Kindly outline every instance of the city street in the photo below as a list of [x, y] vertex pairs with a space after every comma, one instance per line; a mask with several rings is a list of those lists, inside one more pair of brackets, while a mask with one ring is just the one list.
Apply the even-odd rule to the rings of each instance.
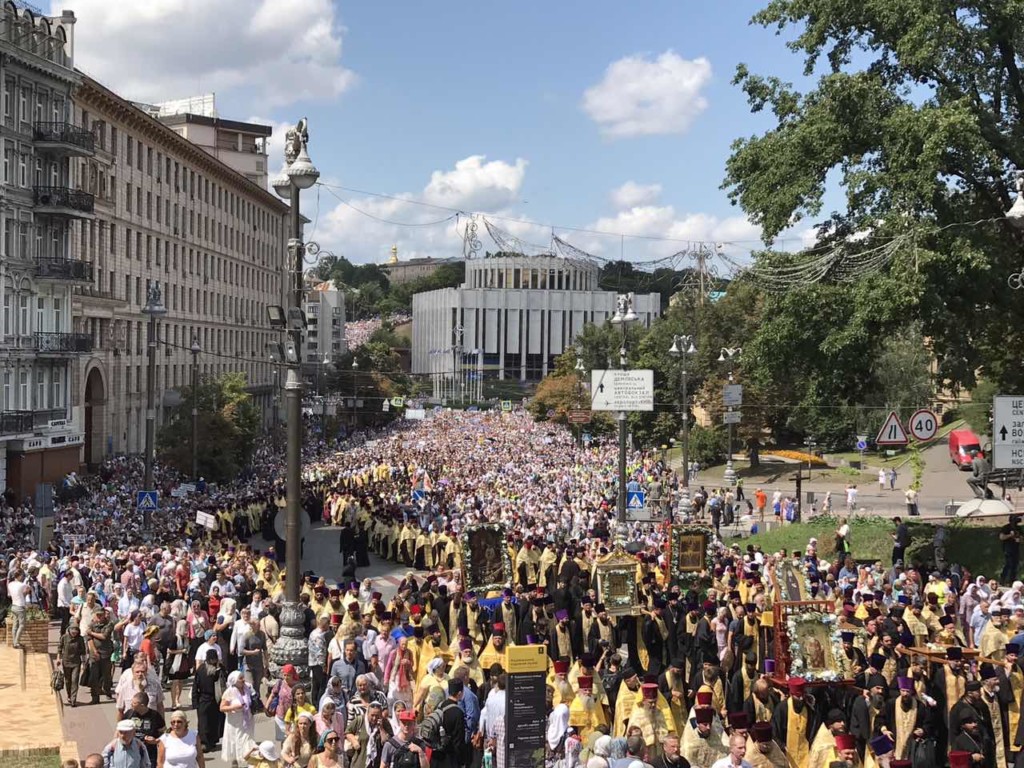
[[[75, 708], [64, 707], [62, 716], [64, 739], [77, 742], [81, 755], [100, 750], [115, 736], [116, 712], [113, 703], [103, 699], [100, 705], [80, 705]], [[338, 541], [338, 528], [315, 527], [310, 531], [306, 544], [303, 568], [326, 574], [336, 573], [339, 568]], [[390, 600], [407, 571], [404, 567], [383, 560], [370, 553], [371, 566], [357, 571], [357, 579], [372, 578], [386, 601]], [[256, 741], [274, 738], [274, 728], [270, 718], [260, 714], [256, 720]], [[207, 768], [228, 768], [218, 752], [207, 755]], [[250, 540], [253, 547], [264, 548], [271, 545], [257, 537]], [[195, 711], [187, 709], [191, 726], [195, 727]], [[78, 699], [88, 701], [88, 692], [83, 690]], [[165, 692], [165, 707], [170, 705], [169, 693]], [[188, 701], [188, 687], [183, 697]], [[51, 639], [56, 644], [56, 634]]]

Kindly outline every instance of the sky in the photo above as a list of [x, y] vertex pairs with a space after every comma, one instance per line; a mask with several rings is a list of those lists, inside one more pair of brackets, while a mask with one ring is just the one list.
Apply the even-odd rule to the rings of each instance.
[[[801, 84], [802, 60], [784, 46], [793, 35], [748, 24], [763, 2], [686, 0], [493, 3], [361, 0], [52, 0], [49, 11], [74, 10], [76, 66], [123, 96], [150, 103], [215, 92], [219, 116], [273, 124], [271, 177], [279, 170], [284, 129], [301, 117], [309, 118], [309, 151], [323, 183], [303, 194], [302, 211], [309, 219], [307, 239], [356, 263], [385, 263], [394, 244], [401, 258], [462, 256], [466, 226], [475, 213], [483, 250], [498, 250], [479, 216], [530, 244], [550, 247], [552, 234], [598, 257], [650, 262], [707, 241], [732, 259], [744, 259], [759, 246], [760, 232], [720, 189], [732, 141], [771, 128], [770, 116], [750, 114], [743, 92], [731, 83], [737, 64]], [[779, 244], [794, 249], [809, 238], [804, 224]]]

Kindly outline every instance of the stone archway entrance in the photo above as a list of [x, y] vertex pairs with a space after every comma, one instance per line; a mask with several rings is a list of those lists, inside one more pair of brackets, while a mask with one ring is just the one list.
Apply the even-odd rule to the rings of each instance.
[[106, 431], [105, 425], [106, 407], [106, 398], [105, 383], [99, 367], [94, 367], [87, 375], [84, 399], [85, 410], [84, 439], [84, 458], [88, 468], [93, 468], [101, 462], [108, 452], [104, 443]]

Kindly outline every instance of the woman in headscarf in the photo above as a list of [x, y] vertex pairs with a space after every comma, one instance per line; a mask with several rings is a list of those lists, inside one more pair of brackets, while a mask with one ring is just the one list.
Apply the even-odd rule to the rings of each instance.
[[314, 721], [315, 730], [318, 735], [322, 735], [326, 730], [333, 730], [340, 734], [345, 733], [346, 727], [344, 708], [339, 708], [332, 699], [322, 700], [321, 707]]
[[588, 760], [586, 768], [609, 768], [609, 750], [612, 739], [609, 735], [600, 735], [595, 741], [593, 749], [593, 756]]
[[562, 759], [564, 752], [564, 742], [567, 734], [569, 719], [569, 706], [561, 702], [553, 708], [547, 718], [546, 738], [547, 754], [546, 763], [551, 764]]
[[405, 711], [410, 708], [404, 701], [400, 700], [394, 702], [391, 708], [391, 716], [389, 718], [393, 733], [397, 733], [400, 725], [399, 716], [401, 712]]
[[178, 709], [183, 687], [183, 681], [190, 676], [191, 667], [189, 654], [188, 627], [186, 620], [182, 619], [177, 621], [175, 637], [171, 645], [166, 651], [166, 660], [168, 672], [168, 677], [170, 681], [171, 705], [172, 710]]
[[311, 758], [318, 748], [318, 740], [314, 717], [307, 712], [303, 712], [298, 717], [296, 727], [292, 729], [284, 741], [282, 747], [282, 758], [286, 765], [307, 768]]
[[332, 730], [327, 730], [320, 736], [318, 747], [320, 751], [312, 757], [307, 768], [342, 768], [341, 755], [339, 750], [340, 742], [340, 738], [339, 733]]
[[193, 599], [186, 621], [188, 628], [189, 650], [188, 659], [194, 658], [196, 653], [205, 640], [205, 632], [213, 626], [208, 615], [202, 608], [200, 601]]
[[402, 637], [398, 648], [392, 658], [392, 668], [385, 671], [385, 677], [388, 681], [387, 689], [389, 705], [399, 700], [403, 701], [407, 706], [412, 706], [414, 689], [413, 659], [411, 651], [407, 646], [407, 638]]
[[227, 685], [220, 701], [220, 712], [224, 714], [224, 722], [221, 757], [223, 761], [233, 766], [245, 760], [255, 744], [254, 736], [255, 724], [252, 709], [252, 701], [255, 694], [240, 671], [234, 671], [227, 677]]

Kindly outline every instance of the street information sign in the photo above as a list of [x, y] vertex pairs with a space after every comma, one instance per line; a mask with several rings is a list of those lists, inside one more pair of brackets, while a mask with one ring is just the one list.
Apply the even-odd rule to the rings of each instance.
[[648, 369], [626, 370], [611, 369], [607, 370], [594, 369], [591, 373], [591, 409], [599, 411], [654, 411], [654, 385], [653, 370]]
[[992, 469], [1024, 469], [1024, 396], [1009, 396], [1001, 395], [994, 398], [993, 409], [992, 436], [993, 446]]

